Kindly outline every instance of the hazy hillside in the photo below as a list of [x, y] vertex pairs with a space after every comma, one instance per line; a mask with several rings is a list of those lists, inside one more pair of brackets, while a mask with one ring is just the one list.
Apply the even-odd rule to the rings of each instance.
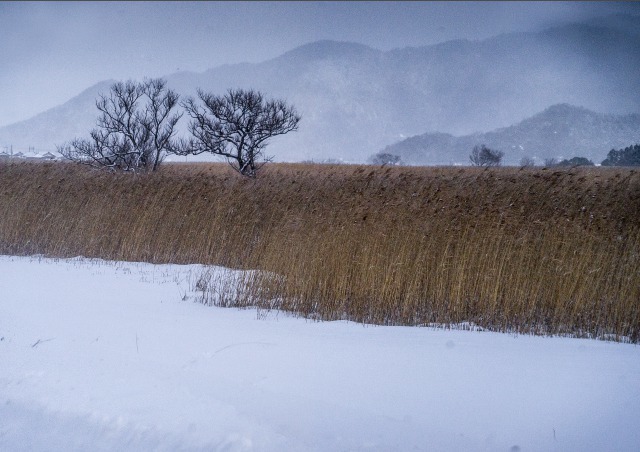
[[[459, 135], [481, 132], [511, 125], [558, 103], [567, 103], [610, 114], [640, 113], [640, 35], [631, 31], [634, 23], [640, 24], [639, 17], [612, 16], [594, 25], [569, 24], [537, 33], [511, 33], [480, 41], [455, 40], [431, 46], [396, 49], [385, 53], [359, 44], [328, 41], [314, 42], [294, 49], [274, 59], [257, 64], [226, 65], [200, 73], [181, 72], [167, 76], [170, 85], [183, 94], [193, 94], [198, 86], [218, 93], [233, 87], [256, 88], [294, 103], [303, 116], [299, 131], [279, 138], [267, 149], [279, 160], [295, 160], [340, 158], [360, 163], [385, 146], [407, 137], [430, 131]], [[105, 83], [91, 88], [62, 106], [18, 124], [0, 128], [0, 145], [10, 144], [48, 148], [88, 131], [95, 121], [94, 92], [107, 87]]]
[[534, 158], [540, 164], [547, 158], [570, 158], [576, 156], [586, 157], [599, 164], [605, 157], [608, 151], [613, 148], [623, 148], [631, 144], [640, 142], [640, 114], [619, 115], [601, 114], [586, 109], [565, 104], [559, 104], [550, 107], [539, 113], [512, 126], [485, 133], [472, 134], [458, 137], [440, 133], [427, 133], [409, 138], [384, 148], [383, 151], [401, 156], [403, 161], [410, 164], [434, 164], [469, 163], [469, 154], [474, 145], [485, 143], [488, 147], [504, 151], [504, 164], [516, 164], [525, 156]]
[[621, 14], [615, 14], [607, 16], [598, 17], [585, 22], [589, 25], [609, 28], [613, 29], [634, 35], [640, 36], [640, 18], [637, 16]]
[[75, 137], [86, 136], [95, 125], [98, 112], [95, 103], [99, 94], [108, 92], [110, 85], [116, 80], [108, 80], [97, 84], [85, 90], [64, 104], [39, 114], [28, 120], [23, 121], [0, 128], [0, 146], [12, 145], [18, 149], [33, 146], [40, 151], [48, 151], [55, 150], [56, 144], [60, 144]]

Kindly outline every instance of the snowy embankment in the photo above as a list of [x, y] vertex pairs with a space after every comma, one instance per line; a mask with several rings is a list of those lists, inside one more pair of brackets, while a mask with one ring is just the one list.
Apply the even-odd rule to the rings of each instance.
[[426, 328], [365, 326], [347, 322], [315, 322], [274, 313], [259, 319], [255, 311], [217, 308], [195, 303], [192, 288], [203, 267], [109, 262], [78, 259], [61, 260], [0, 256], [0, 451], [199, 450], [316, 451], [352, 450], [635, 451], [640, 447], [640, 346], [581, 339], [529, 337], [483, 332], [436, 330]]

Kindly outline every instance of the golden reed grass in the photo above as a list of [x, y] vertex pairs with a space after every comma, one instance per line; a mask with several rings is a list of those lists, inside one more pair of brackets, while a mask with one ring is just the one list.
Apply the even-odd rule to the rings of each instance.
[[270, 164], [253, 180], [240, 177], [224, 164], [166, 164], [160, 172], [140, 175], [111, 174], [67, 163], [0, 163], [0, 252], [7, 254], [42, 254], [61, 257], [82, 256], [135, 261], [212, 264], [265, 271], [251, 273], [248, 294], [231, 304], [283, 309], [322, 319], [348, 319], [367, 323], [408, 325], [472, 323], [491, 330], [541, 334], [563, 334], [640, 342], [640, 171], [628, 168], [435, 168]]

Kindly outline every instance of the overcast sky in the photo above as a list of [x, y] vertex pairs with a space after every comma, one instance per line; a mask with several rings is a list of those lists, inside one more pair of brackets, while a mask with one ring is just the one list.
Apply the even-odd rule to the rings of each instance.
[[408, 46], [421, 46], [458, 38], [479, 39], [510, 31], [534, 31], [558, 22], [582, 20], [601, 15], [624, 12], [640, 14], [640, 3], [610, 2], [287, 2], [0, 2], [0, 126], [23, 120], [66, 101], [101, 80], [163, 76], [180, 70], [201, 71], [227, 63], [264, 61], [305, 43], [323, 39], [358, 42], [382, 50]]

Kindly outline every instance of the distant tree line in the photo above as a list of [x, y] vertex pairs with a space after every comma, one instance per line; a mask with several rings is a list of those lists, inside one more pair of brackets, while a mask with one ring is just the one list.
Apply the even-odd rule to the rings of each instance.
[[[640, 166], [640, 144], [636, 144], [619, 150], [612, 149], [608, 154], [606, 159], [602, 161], [601, 166]], [[474, 146], [469, 156], [471, 166], [487, 167], [500, 166], [504, 155], [502, 151], [492, 149], [483, 144]], [[548, 158], [543, 161], [544, 167], [564, 167], [587, 166], [595, 166], [594, 162], [589, 159], [584, 157], [577, 156], [569, 159], [559, 160], [555, 158]], [[404, 165], [400, 156], [386, 152], [379, 152], [369, 158], [369, 163], [375, 165], [387, 166]], [[534, 159], [528, 156], [524, 156], [519, 162], [519, 166], [524, 167], [534, 167], [536, 164]]]
[[[601, 166], [640, 166], [640, 144], [636, 144], [619, 150], [611, 149], [608, 153], [607, 158], [601, 162]], [[574, 158], [558, 161], [555, 159], [546, 159], [543, 164], [548, 167], [557, 166], [594, 166], [594, 163], [590, 160], [584, 157], [572, 157]]]
[[640, 166], [640, 144], [636, 144], [619, 150], [611, 149], [608, 154], [606, 159], [600, 164], [603, 166]]
[[[601, 162], [601, 166], [640, 166], [640, 144], [636, 144], [619, 150], [612, 149], [608, 154], [606, 159]], [[502, 152], [489, 149], [484, 145], [474, 147], [470, 155], [470, 160], [473, 166], [499, 166], [503, 156]], [[575, 156], [569, 159], [558, 160], [554, 158], [546, 158], [543, 163], [545, 167], [564, 167], [587, 166], [595, 166], [594, 162], [584, 157]], [[535, 166], [535, 162], [531, 157], [525, 156], [519, 162], [521, 167], [530, 167]]]
[[[198, 90], [198, 101], [190, 97], [179, 103], [179, 94], [167, 87], [165, 79], [146, 79], [142, 82], [127, 81], [114, 83], [107, 95], [100, 95], [96, 102], [96, 106], [100, 113], [97, 122], [97, 127], [90, 132], [90, 138], [76, 138], [70, 142], [56, 147], [62, 156], [70, 160], [95, 167], [134, 172], [157, 170], [163, 159], [169, 154], [182, 155], [196, 155], [206, 152], [225, 157], [232, 167], [244, 176], [255, 177], [260, 166], [271, 159], [263, 153], [270, 138], [296, 130], [301, 117], [293, 107], [280, 100], [266, 99], [262, 93], [254, 90], [230, 89], [222, 96]], [[175, 136], [177, 123], [185, 112], [177, 111], [180, 107], [185, 110], [190, 119], [188, 126], [191, 138], [178, 140]]]

